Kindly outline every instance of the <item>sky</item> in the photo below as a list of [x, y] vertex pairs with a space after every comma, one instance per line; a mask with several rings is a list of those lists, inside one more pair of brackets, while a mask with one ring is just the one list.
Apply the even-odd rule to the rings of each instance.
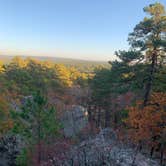
[[[152, 0], [0, 0], [0, 55], [19, 55], [42, 56], [50, 56], [72, 58], [90, 60], [102, 60], [106, 61], [115, 59], [114, 53], [116, 50], [123, 49], [129, 48], [127, 40], [128, 34], [133, 31], [134, 26], [146, 16], [142, 8], [157, 1]], [[166, 0], [160, 0], [159, 2], [166, 6]]]

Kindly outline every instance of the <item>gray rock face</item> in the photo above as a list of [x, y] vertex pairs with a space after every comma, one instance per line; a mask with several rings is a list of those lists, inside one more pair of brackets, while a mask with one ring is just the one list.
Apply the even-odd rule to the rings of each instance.
[[98, 166], [103, 165], [110, 166], [114, 165], [115, 166], [159, 166], [159, 164], [155, 161], [148, 158], [147, 158], [140, 153], [136, 153], [134, 149], [128, 147], [118, 142], [117, 139], [115, 132], [111, 129], [108, 128], [103, 130], [99, 133], [95, 139], [90, 140], [82, 142], [76, 149], [73, 149], [73, 157], [75, 161], [79, 161], [80, 165], [84, 166], [85, 165], [94, 165]]
[[88, 119], [86, 115], [86, 109], [84, 107], [78, 106], [73, 106], [71, 110], [66, 112], [64, 115], [62, 119], [62, 122], [64, 130], [64, 135], [67, 137], [73, 137], [77, 135], [81, 130], [82, 129], [87, 125], [88, 121]]
[[78, 145], [74, 147], [68, 152], [66, 152], [65, 157], [66, 155], [65, 160], [54, 160], [54, 158], [52, 158], [52, 166], [56, 165], [61, 166], [113, 166], [159, 166], [159, 164], [155, 161], [148, 158], [147, 158], [140, 153], [136, 153], [134, 149], [128, 147], [117, 141], [117, 137], [115, 133], [112, 129], [107, 128], [107, 129], [102, 130], [96, 137], [97, 138], [87, 140], [82, 142]]

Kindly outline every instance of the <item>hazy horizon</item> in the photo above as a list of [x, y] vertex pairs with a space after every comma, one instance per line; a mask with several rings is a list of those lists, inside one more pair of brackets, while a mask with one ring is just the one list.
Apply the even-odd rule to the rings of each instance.
[[[47, 62], [47, 59], [53, 59], [51, 58], [55, 59], [53, 58], [58, 59], [71, 60], [80, 61], [95, 62], [102, 62], [107, 63], [111, 60], [110, 59], [108, 60], [104, 60], [96, 59], [97, 60], [91, 59], [85, 59], [77, 57], [72, 58], [72, 57], [59, 56], [39, 55], [32, 55], [28, 54], [30, 55], [19, 54], [21, 55], [17, 54], [12, 54], [14, 55], [10, 54], [5, 54], [7, 55], [3, 54], [0, 54], [0, 61], [4, 58], [12, 58], [17, 57], [26, 58], [30, 57], [31, 58], [36, 58], [34, 59], [39, 58], [39, 59], [41, 58], [46, 59]], [[117, 58], [113, 59], [114, 60]]]
[[82, 56], [79, 52], [78, 54], [74, 53], [73, 54], [71, 53], [52, 53], [36, 51], [33, 52], [29, 51], [20, 51], [22, 50], [17, 51], [13, 50], [13, 51], [0, 50], [0, 58], [1, 56], [5, 56], [9, 57], [12, 56], [12, 57], [16, 56], [35, 57], [46, 57], [55, 58], [72, 59], [78, 60], [91, 61], [99, 61], [108, 62], [108, 61], [117, 59], [115, 55], [108, 55], [108, 56], [107, 60], [105, 57], [103, 60], [103, 54], [97, 55], [102, 57], [96, 58], [95, 58], [97, 54], [92, 54], [90, 55], [86, 54], [82, 54]]

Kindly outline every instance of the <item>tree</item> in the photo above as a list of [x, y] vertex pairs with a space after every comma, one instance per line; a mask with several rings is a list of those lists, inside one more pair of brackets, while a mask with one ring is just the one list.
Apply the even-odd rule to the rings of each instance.
[[153, 155], [153, 151], [158, 148], [161, 152], [161, 162], [162, 162], [164, 150], [166, 150], [166, 142], [165, 138], [166, 134], [166, 93], [153, 93], [150, 98], [149, 100], [149, 104], [146, 106], [142, 108], [143, 101], [138, 101], [135, 106], [132, 106], [128, 107], [129, 113], [127, 120], [125, 121], [127, 125], [129, 128], [129, 135], [135, 143], [148, 144], [151, 148], [151, 153], [150, 151], [151, 156]]
[[0, 60], [0, 72], [1, 74], [4, 70], [4, 66], [2, 62]]
[[[159, 148], [161, 152], [161, 163], [163, 158], [163, 153], [165, 149], [165, 141], [163, 141], [165, 136], [165, 122], [166, 118], [165, 109], [166, 102], [165, 90], [165, 67], [164, 65], [166, 58], [166, 12], [163, 5], [159, 3], [155, 3], [148, 6], [144, 8], [145, 12], [151, 16], [149, 17], [145, 17], [143, 21], [136, 25], [133, 32], [129, 34], [128, 40], [132, 51], [134, 50], [135, 53], [124, 51], [118, 52], [117, 54], [120, 59], [125, 60], [129, 64], [133, 64], [130, 62], [135, 62], [133, 68], [134, 66], [134, 82], [140, 82], [138, 78], [141, 80], [144, 76], [145, 92], [143, 100], [136, 102], [136, 105], [128, 107], [128, 117], [126, 123], [129, 127], [130, 135], [135, 142], [143, 144], [148, 144], [151, 148], [151, 157], [154, 150]], [[142, 77], [137, 77], [141, 74], [136, 70], [142, 70]], [[142, 67], [138, 64], [136, 63], [142, 62]], [[153, 93], [157, 91], [159, 93]]]
[[128, 51], [122, 50], [124, 51], [119, 51], [115, 52], [115, 53], [120, 60], [125, 63], [129, 65], [133, 64], [137, 64], [140, 62], [147, 62], [145, 63], [149, 66], [148, 75], [146, 81], [144, 99], [143, 106], [147, 105], [150, 94], [151, 91], [155, 73], [159, 67], [160, 67], [165, 63], [166, 59], [166, 52], [165, 54], [166, 48], [166, 12], [163, 5], [159, 3], [154, 3], [144, 8], [144, 12], [145, 12], [151, 16], [149, 17], [145, 17], [144, 20], [137, 24], [134, 29], [132, 33], [129, 34], [128, 40], [131, 47]]
[[11, 64], [16, 66], [22, 68], [26, 67], [27, 63], [27, 61], [22, 58], [18, 56], [16, 56], [12, 59]]
[[48, 105], [47, 101], [40, 93], [36, 93], [33, 97], [28, 99], [22, 109], [23, 109], [22, 112], [18, 113], [13, 113], [13, 115], [16, 120], [15, 119], [15, 124], [13, 130], [13, 132], [18, 133], [23, 137], [27, 146], [37, 145], [38, 153], [38, 157], [37, 161], [40, 166], [41, 158], [41, 145], [42, 141], [45, 141], [45, 143], [51, 138], [57, 135], [59, 130], [60, 126], [56, 119], [56, 112], [54, 108]]
[[71, 74], [69, 70], [65, 67], [65, 65], [60, 64], [56, 64], [55, 67], [55, 74], [56, 72], [58, 79], [59, 77], [60, 83], [61, 85], [65, 87], [70, 87], [74, 84], [73, 83], [71, 79]]
[[166, 43], [166, 12], [163, 5], [159, 3], [154, 3], [156, 4], [151, 4], [143, 9], [145, 12], [151, 16], [149, 17], [145, 17], [143, 21], [136, 25], [133, 32], [129, 34], [129, 39], [128, 37], [129, 44], [131, 44], [132, 49], [135, 49], [144, 55], [143, 61], [144, 60], [146, 60], [150, 65], [149, 75], [148, 78], [146, 86], [144, 100], [143, 105], [146, 106], [150, 95], [150, 92], [152, 88], [152, 83], [154, 76], [154, 74], [157, 68], [158, 64], [162, 64], [164, 61], [166, 57], [165, 49]]
[[133, 61], [135, 61], [139, 59], [140, 61], [143, 57], [143, 56], [140, 51], [137, 51], [133, 49], [128, 51], [123, 50], [123, 51], [120, 50], [115, 52], [115, 55], [123, 62], [127, 64], [129, 64]]

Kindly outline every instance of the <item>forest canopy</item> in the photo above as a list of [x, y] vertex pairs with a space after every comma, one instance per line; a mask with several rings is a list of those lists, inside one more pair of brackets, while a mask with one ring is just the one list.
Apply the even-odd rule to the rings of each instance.
[[[152, 159], [159, 161], [161, 165], [165, 166], [166, 148], [166, 11], [164, 5], [157, 2], [142, 9], [144, 10], [146, 17], [135, 26], [133, 30], [128, 36], [129, 50], [118, 50], [115, 52], [116, 60], [109, 61], [107, 65], [102, 65], [97, 63], [91, 65], [87, 64], [64, 64], [32, 58], [24, 58], [17, 56], [12, 59], [8, 63], [0, 62], [0, 146], [5, 147], [5, 140], [9, 141], [14, 147], [17, 141], [21, 144], [17, 152], [12, 152], [10, 159], [10, 165], [26, 166], [31, 165], [55, 165], [59, 162], [65, 161], [69, 161], [74, 165], [76, 153], [73, 158], [69, 154], [73, 149], [84, 141], [94, 138], [98, 133], [104, 129], [110, 129], [117, 134], [117, 141], [136, 150], [133, 158], [132, 165], [134, 165], [135, 159], [138, 152], [143, 153]], [[72, 138], [67, 138], [64, 131], [65, 125], [62, 124], [65, 118], [66, 114], [70, 115], [70, 119], [69, 127], [73, 127], [74, 133], [82, 124], [74, 126], [75, 122], [84, 117], [86, 125]], [[86, 165], [88, 165], [86, 149], [82, 149], [81, 154]], [[105, 159], [98, 150], [100, 156], [101, 164], [106, 163]], [[77, 115], [80, 110], [84, 110], [80, 117]], [[73, 123], [70, 120], [76, 116]], [[71, 112], [76, 108], [75, 113]], [[111, 151], [111, 147], [107, 148]]]

